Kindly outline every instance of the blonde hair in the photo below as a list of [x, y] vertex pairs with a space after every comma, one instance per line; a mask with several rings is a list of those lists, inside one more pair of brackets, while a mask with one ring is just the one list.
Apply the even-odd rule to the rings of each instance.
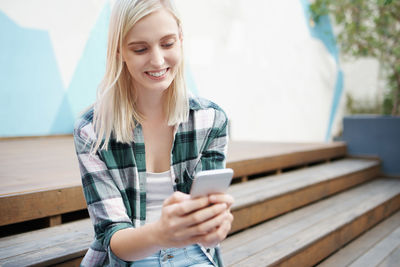
[[[132, 86], [131, 77], [129, 72], [122, 58], [122, 53], [117, 53], [122, 50], [122, 43], [130, 29], [142, 18], [160, 9], [167, 9], [176, 19], [179, 28], [181, 31], [181, 22], [173, 5], [170, 0], [119, 0], [115, 2], [111, 15], [109, 28], [106, 67], [105, 74], [98, 88], [97, 97], [94, 107], [93, 125], [97, 139], [92, 148], [92, 154], [101, 149], [107, 149], [111, 137], [115, 138], [117, 142], [128, 143], [133, 142], [133, 132], [136, 122], [143, 123], [143, 116], [136, 108], [136, 99], [135, 90]], [[167, 90], [167, 101], [164, 106], [168, 121], [168, 125], [174, 125], [183, 121], [187, 120], [189, 109], [184, 77], [184, 64], [182, 55], [181, 61], [177, 68], [176, 76]]]

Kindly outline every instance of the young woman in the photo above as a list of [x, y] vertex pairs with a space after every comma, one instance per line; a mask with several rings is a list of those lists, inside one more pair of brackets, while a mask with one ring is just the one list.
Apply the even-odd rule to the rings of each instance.
[[82, 176], [82, 182], [89, 213], [95, 230], [95, 240], [82, 261], [83, 266], [222, 266], [217, 244], [221, 242], [229, 232], [233, 218], [230, 209], [234, 199], [229, 194], [219, 194], [193, 199], [188, 195], [194, 175], [201, 170], [225, 168], [227, 141], [227, 116], [215, 103], [199, 98], [187, 97], [183, 71], [183, 40], [181, 23], [170, 1], [164, 0], [117, 0], [112, 11], [109, 32], [106, 73], [99, 87], [96, 103], [77, 121], [74, 132], [75, 144]]

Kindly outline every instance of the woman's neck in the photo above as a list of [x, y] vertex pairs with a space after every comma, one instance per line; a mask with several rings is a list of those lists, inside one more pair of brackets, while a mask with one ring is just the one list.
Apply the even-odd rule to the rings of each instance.
[[166, 96], [167, 91], [157, 92], [146, 90], [138, 91], [137, 103], [137, 107], [140, 113], [144, 115], [146, 122], [160, 122], [166, 120], [166, 116], [164, 106], [166, 100], [167, 94]]

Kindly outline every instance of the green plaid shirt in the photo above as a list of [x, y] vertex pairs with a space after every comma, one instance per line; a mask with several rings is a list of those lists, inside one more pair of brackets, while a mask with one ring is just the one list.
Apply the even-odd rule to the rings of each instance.
[[[94, 155], [90, 155], [91, 146], [96, 140], [92, 124], [93, 116], [93, 110], [88, 110], [76, 123], [74, 131], [74, 138], [82, 179], [83, 189], [90, 217], [94, 226], [95, 239], [80, 265], [87, 266], [129, 266], [129, 263], [121, 260], [112, 253], [109, 245], [111, 237], [116, 231], [127, 228], [138, 227], [144, 225], [146, 218], [146, 169], [144, 140], [141, 125], [137, 124], [134, 131], [134, 142], [129, 144], [119, 143], [111, 138], [107, 150], [100, 150]], [[202, 170], [225, 168], [227, 145], [227, 126], [228, 122], [225, 112], [215, 104], [202, 98], [190, 98], [189, 103], [190, 110], [188, 120], [176, 126], [171, 157], [171, 173], [175, 191], [189, 192], [194, 174]], [[221, 266], [219, 249], [208, 249], [202, 248], [209, 258], [213, 260], [216, 265]]]

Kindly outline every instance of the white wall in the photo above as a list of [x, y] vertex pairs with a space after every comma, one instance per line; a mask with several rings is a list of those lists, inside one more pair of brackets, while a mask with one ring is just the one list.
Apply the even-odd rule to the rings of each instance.
[[289, 141], [324, 141], [337, 72], [337, 67], [334, 59], [319, 40], [312, 38], [307, 27], [303, 9], [299, 1], [248, 1], [177, 0], [176, 2], [183, 18], [186, 50], [186, 55], [200, 94], [215, 101], [225, 109], [231, 118], [233, 139], [240, 140]]

